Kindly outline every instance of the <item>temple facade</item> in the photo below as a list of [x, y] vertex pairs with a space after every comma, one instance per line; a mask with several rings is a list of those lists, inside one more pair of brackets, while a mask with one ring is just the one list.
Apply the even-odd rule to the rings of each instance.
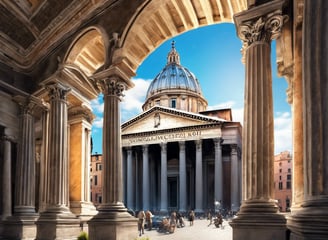
[[172, 47], [167, 57], [167, 64], [151, 83], [147, 92], [142, 113], [122, 124], [122, 138], [125, 184], [125, 202], [127, 207], [136, 210], [150, 210], [163, 213], [174, 211], [186, 212], [192, 209], [197, 213], [203, 213], [208, 210], [217, 210], [221, 209], [238, 211], [241, 198], [241, 127], [240, 123], [232, 121], [231, 110], [227, 109], [207, 111], [207, 102], [203, 96], [199, 82], [193, 73], [180, 64], [180, 58], [173, 41]]

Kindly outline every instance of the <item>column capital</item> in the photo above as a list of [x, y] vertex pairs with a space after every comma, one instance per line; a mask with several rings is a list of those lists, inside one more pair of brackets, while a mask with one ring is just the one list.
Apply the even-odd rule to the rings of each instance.
[[280, 0], [272, 1], [265, 4], [260, 5], [244, 11], [240, 13], [234, 15], [234, 21], [236, 25], [238, 37], [243, 41], [243, 46], [242, 53], [247, 48], [253, 44], [259, 42], [266, 43], [270, 43], [271, 40], [276, 39], [280, 35], [283, 24], [289, 17], [282, 15], [282, 10], [284, 1]]
[[15, 136], [3, 135], [0, 137], [1, 140], [11, 142], [16, 142], [17, 140], [17, 138]]
[[215, 138], [213, 139], [215, 147], [216, 148], [221, 147], [221, 146], [224, 141], [225, 140], [221, 137], [217, 138]]
[[126, 90], [126, 86], [122, 80], [119, 77], [115, 76], [111, 76], [105, 78], [96, 80], [96, 84], [99, 90], [105, 95], [115, 96], [119, 98], [124, 97], [124, 96], [123, 92]]
[[69, 87], [57, 82], [46, 83], [45, 86], [46, 90], [48, 90], [48, 93], [50, 100], [61, 100], [66, 101], [67, 95], [67, 93], [71, 90]]
[[180, 150], [185, 150], [185, 141], [179, 141], [179, 146]]

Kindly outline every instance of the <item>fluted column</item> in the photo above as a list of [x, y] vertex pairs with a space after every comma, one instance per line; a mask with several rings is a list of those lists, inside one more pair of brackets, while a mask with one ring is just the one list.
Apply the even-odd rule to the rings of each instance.
[[304, 5], [303, 40], [303, 60], [302, 64], [303, 72], [303, 115], [304, 143], [303, 147], [304, 155], [304, 199], [301, 204], [302, 208], [295, 212], [288, 221], [288, 227], [292, 230], [291, 239], [305, 240], [306, 239], [328, 239], [328, 221], [327, 217], [328, 211], [328, 146], [327, 135], [328, 131], [327, 127], [328, 111], [328, 73], [327, 69], [328, 53], [328, 34], [327, 27], [328, 17], [327, 13], [328, 9], [328, 2], [324, 0], [319, 0], [315, 1], [305, 0]]
[[145, 210], [149, 210], [149, 179], [150, 181], [149, 174], [149, 160], [148, 149], [148, 145], [144, 145], [142, 149], [143, 149], [143, 175], [142, 173], [143, 179], [143, 209]]
[[[237, 217], [232, 221], [233, 233], [233, 239], [285, 239], [285, 221], [284, 217], [278, 214], [278, 208], [276, 202], [273, 198], [273, 177], [274, 155], [273, 114], [272, 85], [271, 60], [271, 40], [279, 36], [284, 19], [282, 15], [282, 11], [283, 1], [277, 0], [249, 9], [234, 16], [238, 35], [243, 41], [243, 51], [245, 58], [246, 75], [245, 84], [245, 101], [244, 114], [243, 137], [243, 202]], [[251, 231], [251, 222], [257, 222], [258, 229]], [[249, 225], [249, 229], [244, 227]]]
[[70, 213], [68, 206], [69, 206], [68, 171], [69, 162], [68, 164], [67, 131], [67, 104], [66, 97], [70, 89], [63, 85], [58, 83], [46, 85], [49, 92], [50, 102], [49, 125], [49, 144], [48, 151], [49, 163], [46, 170], [46, 174], [48, 175], [48, 186], [47, 190], [48, 196], [46, 200], [46, 211], [60, 213], [65, 212]]
[[180, 199], [179, 210], [181, 212], [186, 212], [187, 208], [187, 203], [186, 198], [187, 194], [186, 187], [186, 155], [185, 142], [181, 142], [183, 141], [179, 142], [179, 201]]
[[46, 82], [45, 87], [48, 91], [50, 102], [49, 116], [48, 147], [48, 157], [45, 168], [45, 173], [47, 177], [42, 179], [48, 180], [45, 184], [45, 208], [36, 222], [37, 226], [37, 235], [36, 239], [68, 239], [79, 233], [80, 221], [69, 209], [69, 170], [68, 151], [67, 104], [67, 95], [70, 90], [67, 86], [55, 80]]
[[96, 215], [88, 222], [89, 226], [89, 234], [90, 240], [121, 239], [132, 239], [132, 229], [137, 229], [137, 224], [136, 219], [129, 214], [123, 203], [123, 166], [122, 157], [120, 111], [120, 104], [121, 98], [126, 87], [124, 80], [119, 75], [110, 73], [105, 71], [103, 74], [108, 76], [100, 76], [101, 78], [96, 80], [98, 86], [104, 95], [104, 108], [103, 131], [103, 156], [102, 185], [103, 202], [98, 208], [98, 214]]
[[203, 211], [203, 175], [202, 156], [202, 140], [197, 140], [195, 141], [196, 147], [196, 170], [195, 197], [195, 212], [202, 213]]
[[168, 202], [167, 204], [168, 199], [167, 190], [167, 143], [161, 143], [161, 184], [161, 206], [160, 211], [166, 213], [168, 209], [167, 210]]
[[127, 207], [131, 209], [133, 209], [133, 198], [134, 188], [133, 175], [132, 158], [132, 149], [133, 148], [129, 147], [127, 149]]
[[217, 139], [212, 139], [214, 140], [215, 152], [215, 177], [214, 190], [215, 202], [217, 201], [219, 202], [223, 200], [223, 177], [222, 158], [222, 148], [221, 143], [222, 145], [223, 139], [221, 138], [215, 138]]
[[3, 178], [2, 183], [2, 193], [3, 191], [2, 198], [2, 218], [3, 220], [12, 215], [12, 193], [11, 166], [12, 162], [11, 155], [11, 138], [7, 136], [2, 136], [2, 140], [4, 143], [3, 170], [2, 177]]
[[237, 145], [231, 145], [231, 210], [235, 212], [239, 209], [238, 191], [239, 189], [238, 172], [239, 174], [238, 167], [238, 149]]
[[33, 108], [35, 108], [35, 103], [28, 99], [25, 101], [20, 103], [21, 105], [21, 139], [18, 154], [16, 166], [15, 195], [14, 214], [23, 216], [36, 214], [35, 207], [35, 156], [34, 117], [32, 114]]

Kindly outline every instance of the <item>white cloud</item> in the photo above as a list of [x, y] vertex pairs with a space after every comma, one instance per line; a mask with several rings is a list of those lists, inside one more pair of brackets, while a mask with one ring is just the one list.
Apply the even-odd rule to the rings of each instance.
[[94, 126], [92, 127], [98, 128], [102, 128], [103, 126], [103, 117], [101, 116], [97, 116], [95, 120], [94, 120], [92, 125]]
[[277, 112], [274, 121], [274, 126], [275, 146], [275, 154], [277, 154], [286, 150], [291, 151], [292, 151], [292, 118], [290, 113], [288, 112]]
[[98, 114], [96, 113], [101, 113], [101, 114], [103, 113], [104, 105], [102, 99], [103, 99], [103, 95], [102, 94], [98, 96], [99, 97], [91, 101], [91, 107], [94, 112], [94, 113]]
[[136, 85], [131, 89], [130, 89], [124, 93], [125, 95], [122, 102], [121, 103], [121, 108], [123, 112], [126, 111], [137, 111], [141, 112], [142, 110], [142, 106], [145, 100], [146, 93], [150, 84], [151, 80], [137, 79], [132, 79], [132, 82]]

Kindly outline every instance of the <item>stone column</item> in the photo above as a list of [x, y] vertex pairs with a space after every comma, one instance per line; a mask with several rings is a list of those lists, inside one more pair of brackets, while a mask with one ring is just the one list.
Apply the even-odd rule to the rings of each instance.
[[103, 132], [103, 160], [102, 181], [103, 185], [102, 190], [103, 198], [103, 202], [98, 208], [98, 214], [96, 215], [88, 222], [89, 226], [89, 234], [90, 240], [121, 239], [134, 239], [137, 226], [136, 219], [129, 214], [123, 203], [123, 178], [121, 137], [120, 110], [120, 103], [123, 91], [125, 90], [125, 82], [119, 75], [115, 74], [107, 73], [107, 76], [100, 75], [101, 79], [96, 79], [98, 85], [104, 95], [104, 109]]
[[47, 175], [46, 194], [45, 210], [41, 213], [37, 223], [37, 239], [44, 239], [67, 238], [76, 236], [79, 232], [79, 221], [74, 214], [71, 213], [69, 209], [69, 190], [68, 173], [69, 169], [67, 145], [67, 103], [66, 99], [69, 88], [57, 82], [51, 82], [46, 85], [46, 88], [49, 92], [50, 103], [49, 122], [49, 134], [48, 161], [45, 174]]
[[238, 189], [239, 191], [239, 182], [238, 159], [238, 149], [237, 145], [231, 145], [231, 209], [233, 212], [237, 212], [239, 208]]
[[197, 140], [195, 141], [196, 147], [196, 181], [195, 186], [195, 213], [203, 213], [203, 175], [202, 156], [202, 140]]
[[221, 202], [222, 204], [223, 196], [223, 176], [222, 157], [222, 148], [221, 143], [222, 145], [223, 139], [221, 138], [215, 138], [214, 140], [213, 138], [215, 149], [215, 175], [214, 192], [215, 202]]
[[7, 136], [2, 136], [2, 140], [4, 143], [4, 150], [3, 167], [2, 180], [3, 178], [2, 190], [3, 194], [2, 203], [2, 219], [4, 220], [12, 215], [12, 191], [11, 166], [12, 162], [11, 155], [11, 138]]
[[303, 60], [302, 64], [303, 74], [303, 115], [304, 143], [303, 148], [304, 156], [304, 199], [301, 204], [301, 209], [292, 213], [292, 217], [288, 219], [288, 227], [291, 231], [291, 240], [324, 239], [328, 239], [328, 221], [327, 217], [328, 211], [328, 150], [327, 134], [328, 132], [327, 125], [328, 113], [327, 109], [328, 105], [328, 73], [327, 69], [328, 53], [328, 34], [327, 27], [328, 17], [327, 13], [328, 9], [328, 2], [324, 0], [313, 1], [309, 0], [304, 0], [304, 7], [303, 38]]
[[69, 142], [68, 146], [69, 150], [69, 189], [70, 209], [74, 214], [78, 215], [81, 220], [81, 224], [84, 228], [87, 220], [88, 220], [97, 213], [94, 205], [90, 200], [90, 170], [91, 138], [90, 134], [92, 125], [91, 124], [94, 117], [91, 111], [88, 107], [80, 106], [71, 106], [69, 110], [69, 118], [68, 122], [69, 126]]
[[146, 210], [144, 211], [149, 210], [149, 179], [150, 181], [149, 174], [149, 160], [148, 149], [148, 145], [144, 145], [142, 148], [143, 152], [143, 175], [142, 173], [143, 179], [143, 185], [142, 183], [143, 189], [143, 209]]
[[9, 239], [19, 238], [26, 239], [35, 238], [36, 234], [36, 230], [35, 221], [38, 215], [36, 214], [35, 205], [35, 160], [35, 139], [34, 134], [35, 130], [34, 123], [34, 116], [32, 115], [36, 108], [36, 102], [28, 98], [17, 96], [14, 98], [20, 106], [21, 111], [20, 118], [20, 139], [16, 164], [14, 211], [13, 217], [6, 219], [4, 230], [4, 235]]
[[134, 185], [133, 176], [134, 176], [133, 172], [132, 161], [132, 149], [133, 148], [129, 147], [127, 149], [127, 208], [133, 209], [134, 207], [133, 203]]
[[186, 212], [187, 210], [187, 202], [186, 198], [187, 194], [186, 185], [186, 154], [185, 143], [186, 142], [182, 141], [180, 142], [179, 143], [179, 201], [180, 199], [179, 210], [181, 212]]
[[277, 201], [273, 199], [274, 184], [274, 147], [273, 124], [272, 78], [271, 69], [271, 40], [279, 36], [283, 22], [282, 9], [283, 1], [277, 1], [271, 1], [267, 3], [250, 9], [235, 15], [234, 18], [239, 36], [244, 42], [243, 48], [245, 56], [246, 73], [245, 86], [245, 101], [244, 114], [243, 137], [243, 202], [237, 217], [232, 220], [231, 225], [233, 228], [233, 239], [264, 239], [285, 239], [286, 235], [285, 218], [278, 213]]
[[161, 206], [160, 211], [164, 213], [167, 213], [168, 209], [167, 210], [168, 202], [167, 204], [168, 199], [167, 190], [167, 143], [161, 143], [161, 184]]

